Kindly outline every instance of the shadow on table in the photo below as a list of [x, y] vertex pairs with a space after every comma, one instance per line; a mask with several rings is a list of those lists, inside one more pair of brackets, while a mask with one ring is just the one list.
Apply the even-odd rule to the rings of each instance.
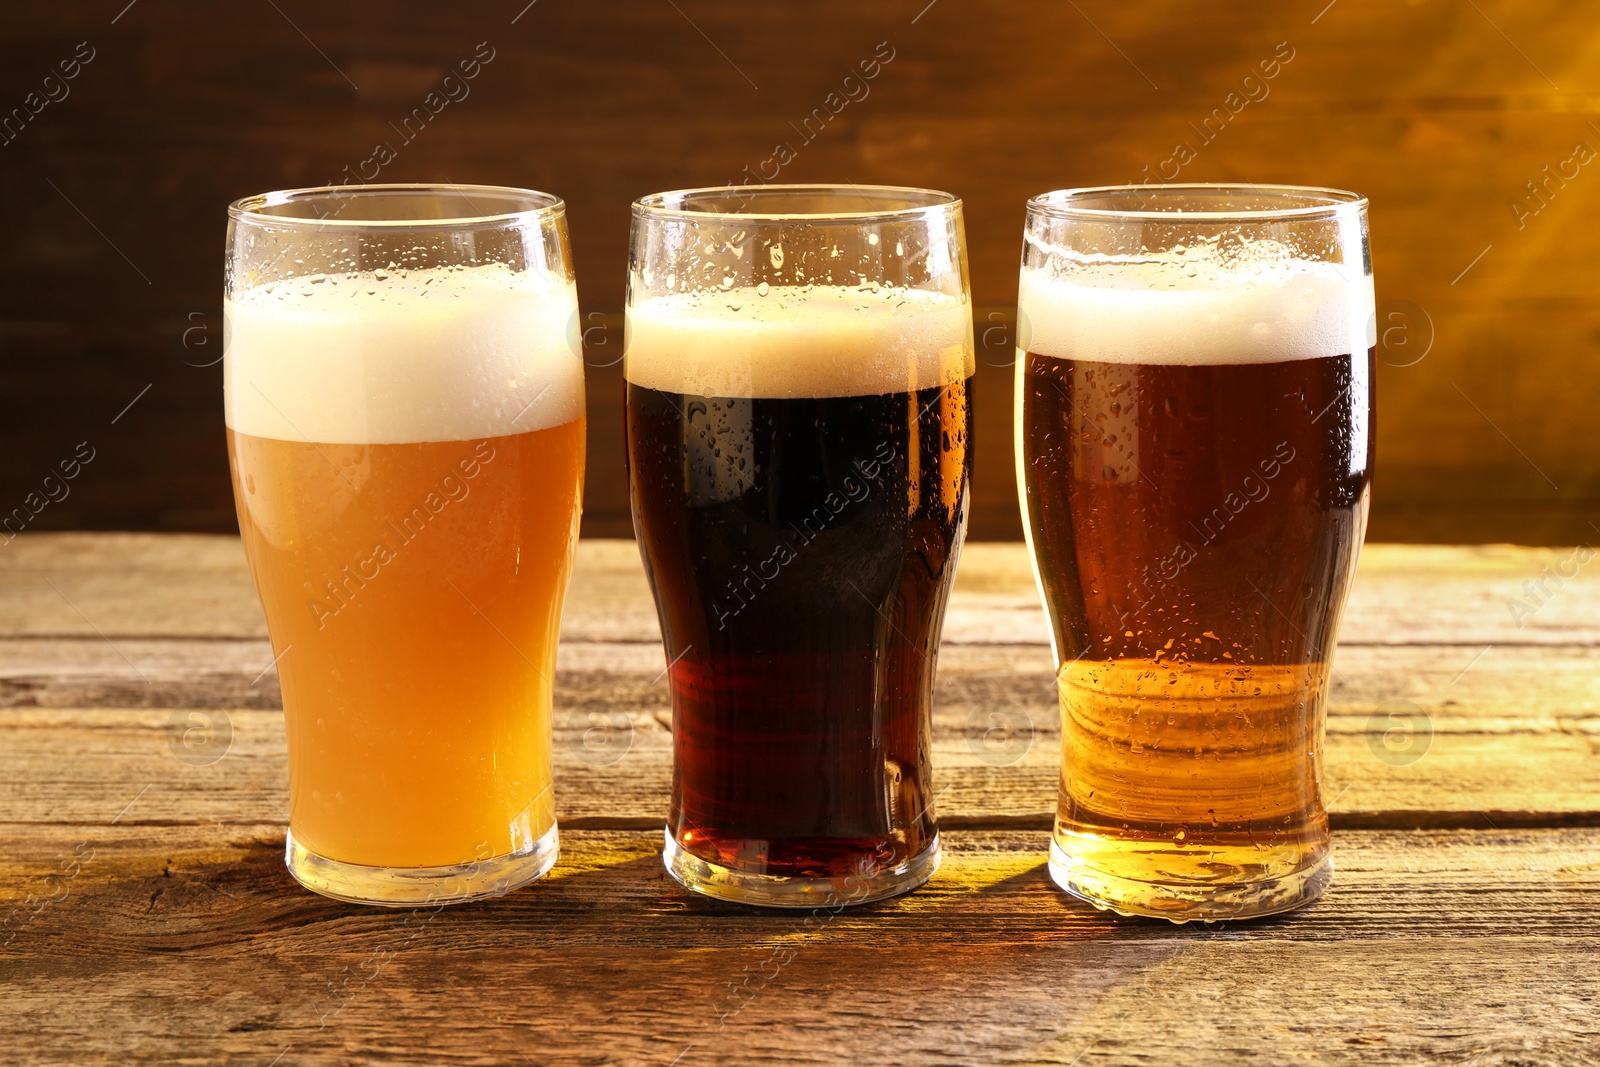
[[376, 1056], [402, 1031], [434, 1060], [504, 1061], [509, 1046], [536, 1062], [671, 1063], [688, 1048], [735, 1050], [784, 1059], [800, 1040], [837, 1062], [981, 1061], [986, 1048], [1035, 1049], [1043, 1060], [1069, 1062], [1090, 1034], [1114, 1031], [1135, 1005], [1159, 1003], [1175, 974], [1206, 972], [1197, 953], [1207, 942], [1247, 935], [1111, 917], [1061, 893], [1044, 871], [1043, 834], [957, 835], [938, 876], [913, 894], [861, 908], [791, 912], [749, 908], [693, 897], [665, 875], [654, 833], [585, 830], [566, 835], [563, 859], [546, 879], [497, 899], [447, 908], [375, 909], [326, 900], [297, 887], [284, 869], [277, 827], [150, 827], [98, 848], [59, 903], [0, 951], [7, 981], [97, 1003], [130, 1053], [184, 1046], [206, 1056], [271, 1060], [291, 1046], [298, 1062], [336, 1062]]

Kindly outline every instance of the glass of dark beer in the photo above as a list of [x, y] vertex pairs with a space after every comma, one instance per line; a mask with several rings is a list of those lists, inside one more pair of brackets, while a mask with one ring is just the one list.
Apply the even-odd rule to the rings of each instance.
[[693, 892], [747, 903], [794, 908], [861, 903], [908, 891], [931, 877], [940, 855], [931, 784], [930, 701], [940, 629], [967, 517], [974, 349], [961, 201], [946, 193], [899, 187], [774, 186], [679, 191], [648, 196], [634, 203], [625, 356], [627, 443], [633, 517], [662, 629], [672, 694], [675, 771], [664, 860], [671, 875]]
[[1035, 197], [1028, 206], [1019, 295], [1016, 444], [1025, 528], [1053, 635], [1063, 727], [1062, 783], [1049, 867], [1059, 886], [1099, 907], [1182, 922], [1268, 915], [1307, 905], [1326, 887], [1332, 874], [1322, 759], [1324, 712], [1335, 635], [1365, 529], [1373, 449], [1374, 296], [1363, 197], [1310, 187], [1171, 186], [1068, 190]]

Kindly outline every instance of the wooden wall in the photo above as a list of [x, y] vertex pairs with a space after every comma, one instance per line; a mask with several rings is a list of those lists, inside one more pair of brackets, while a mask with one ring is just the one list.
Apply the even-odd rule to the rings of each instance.
[[[1379, 375], [1378, 472], [1372, 535], [1378, 539], [1563, 543], [1600, 538], [1600, 470], [1594, 369], [1600, 345], [1600, 1], [1294, 0], [1288, 3], [1031, 3], [1020, 0], [845, 0], [760, 5], [702, 0], [502, 0], [472, 5], [346, 0], [232, 3], [99, 0], [84, 3], [8, 5], [0, 16], [0, 113], [46, 100], [0, 147], [0, 511], [19, 505], [84, 440], [95, 455], [31, 528], [230, 529], [233, 522], [222, 433], [220, 287], [225, 203], [249, 192], [342, 180], [387, 142], [397, 153], [378, 178], [533, 185], [567, 197], [584, 309], [614, 327], [623, 292], [629, 199], [654, 190], [735, 180], [786, 142], [797, 151], [781, 180], [899, 183], [947, 188], [965, 196], [980, 332], [992, 326], [981, 359], [975, 537], [1018, 536], [1010, 451], [1009, 324], [1025, 197], [1054, 187], [1140, 180], [1187, 141], [1198, 152], [1182, 179], [1348, 186], [1370, 195], [1377, 290], [1392, 348]], [[591, 460], [584, 531], [600, 536], [629, 534], [619, 426], [618, 330], [591, 331]], [[408, 143], [394, 127], [483, 42], [494, 58]], [[894, 56], [813, 141], [795, 130], [866, 58]], [[1228, 104], [1253, 95], [1206, 145], [1190, 126]], [[1271, 81], [1244, 81], [1275, 55], [1282, 63]]]

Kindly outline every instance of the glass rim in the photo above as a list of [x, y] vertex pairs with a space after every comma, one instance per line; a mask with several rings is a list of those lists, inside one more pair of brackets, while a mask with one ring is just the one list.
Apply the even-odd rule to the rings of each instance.
[[[842, 223], [907, 220], [925, 217], [931, 212], [946, 214], [962, 210], [962, 198], [949, 192], [922, 187], [847, 183], [774, 183], [754, 187], [737, 185], [695, 187], [654, 193], [633, 200], [632, 208], [635, 219], [665, 219], [714, 223], [761, 223], [765, 222]], [[872, 199], [876, 198], [901, 205], [880, 210], [846, 211], [772, 211], [750, 210], [745, 207], [708, 209], [682, 205], [719, 198], [750, 200], [783, 195]]]
[[[1369, 202], [1365, 196], [1338, 188], [1279, 184], [1200, 183], [1170, 183], [1152, 187], [1144, 185], [1109, 185], [1068, 188], [1035, 195], [1027, 201], [1027, 215], [1090, 221], [1140, 221], [1245, 222], [1331, 218], [1347, 211], [1365, 209]], [[1142, 206], [1143, 202], [1180, 194], [1236, 194], [1282, 200], [1283, 206], [1218, 210], [1165, 210]], [[1140, 207], [1116, 208], [1087, 206], [1082, 202], [1122, 194], [1142, 199]]]
[[[470, 228], [536, 221], [564, 216], [565, 202], [555, 194], [520, 187], [443, 183], [375, 183], [358, 186], [330, 185], [271, 191], [240, 198], [227, 205], [230, 221], [313, 230], [432, 230], [444, 228]], [[457, 196], [472, 204], [472, 195], [526, 205], [503, 211], [485, 211], [433, 218], [357, 219], [338, 218], [338, 213], [316, 217], [279, 214], [267, 209], [291, 205], [370, 199], [380, 195], [400, 196], [423, 195]]]

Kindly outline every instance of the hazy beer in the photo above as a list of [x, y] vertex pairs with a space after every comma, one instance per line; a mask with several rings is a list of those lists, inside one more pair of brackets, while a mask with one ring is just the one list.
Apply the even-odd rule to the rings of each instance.
[[386, 903], [451, 899], [502, 890], [544, 872], [556, 850], [550, 747], [552, 684], [560, 609], [577, 533], [584, 455], [582, 360], [567, 346], [567, 326], [576, 304], [570, 280], [489, 263], [331, 272], [235, 288], [227, 304], [226, 392], [229, 451], [244, 543], [267, 617], [283, 693], [290, 762], [289, 867], [309, 887], [337, 896]]
[[1355, 243], [1325, 240], [1320, 258], [1255, 229], [1250, 219], [1191, 221], [1188, 213], [1277, 207], [1268, 194], [1176, 189], [1126, 225], [1140, 227], [1136, 253], [1119, 243], [1114, 220], [1092, 212], [1137, 203], [1102, 190], [1035, 201], [1018, 302], [1024, 337], [1017, 371], [1016, 450], [1028, 535], [1053, 631], [1063, 729], [1062, 781], [1051, 872], [1065, 887], [1104, 907], [1184, 921], [1271, 913], [1316, 897], [1331, 871], [1322, 762], [1323, 711], [1338, 620], [1364, 531], [1372, 451], [1372, 299], [1359, 204], [1339, 201], [1278, 223], [1300, 239], [1328, 228]]
[[[931, 874], [938, 856], [929, 742], [930, 699], [943, 613], [966, 520], [973, 361], [971, 314], [963, 289], [846, 286], [844, 272], [811, 285], [715, 286], [709, 291], [637, 293], [630, 303], [626, 367], [628, 457], [636, 528], [658, 606], [672, 687], [675, 774], [667, 837], [669, 870], [693, 889], [749, 902], [784, 905], [860, 902], [911, 888]], [[770, 266], [775, 256], [804, 255], [805, 240], [763, 235], [760, 218], [727, 228], [747, 232], [747, 253]], [[754, 212], [785, 210], [768, 202]]]

